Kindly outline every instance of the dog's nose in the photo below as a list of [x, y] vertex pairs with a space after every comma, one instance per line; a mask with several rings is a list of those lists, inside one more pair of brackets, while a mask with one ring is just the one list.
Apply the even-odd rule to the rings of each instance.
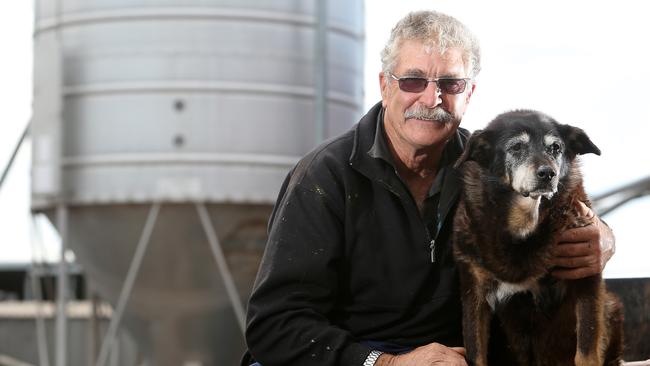
[[537, 177], [542, 180], [550, 180], [555, 177], [556, 173], [555, 172], [551, 167], [547, 166], [542, 166], [538, 168], [537, 173]]

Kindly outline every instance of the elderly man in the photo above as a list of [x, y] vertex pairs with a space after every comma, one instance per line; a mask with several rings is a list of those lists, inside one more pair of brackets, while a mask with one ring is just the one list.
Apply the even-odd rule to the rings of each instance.
[[[477, 40], [463, 24], [444, 14], [424, 11], [409, 14], [396, 25], [382, 54], [383, 70], [379, 75], [382, 99], [348, 132], [320, 146], [303, 158], [289, 174], [282, 187], [271, 219], [268, 243], [249, 304], [246, 337], [250, 353], [243, 364], [248, 365], [256, 361], [263, 366], [290, 365], [429, 365], [438, 362], [453, 365], [466, 365], [462, 345], [460, 293], [450, 244], [451, 223], [459, 192], [459, 176], [451, 166], [462, 151], [469, 132], [458, 127], [476, 86], [474, 79], [480, 70], [480, 52]], [[613, 237], [609, 229], [595, 217], [593, 225], [565, 232], [557, 245], [557, 277], [578, 278], [598, 273], [613, 251]]]

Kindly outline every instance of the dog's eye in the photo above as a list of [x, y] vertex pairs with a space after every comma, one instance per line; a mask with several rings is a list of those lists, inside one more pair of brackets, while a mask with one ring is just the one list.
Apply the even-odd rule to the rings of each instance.
[[548, 148], [549, 152], [553, 154], [555, 154], [559, 153], [561, 148], [559, 144], [557, 143], [552, 143]]
[[521, 143], [517, 143], [513, 145], [512, 145], [510, 149], [513, 151], [520, 151], [522, 148], [523, 144]]

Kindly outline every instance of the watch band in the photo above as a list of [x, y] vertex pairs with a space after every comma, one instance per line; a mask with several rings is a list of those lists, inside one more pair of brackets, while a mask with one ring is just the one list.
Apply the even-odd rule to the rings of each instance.
[[368, 356], [367, 357], [363, 364], [363, 366], [374, 366], [377, 360], [383, 352], [381, 351], [376, 350], [372, 350]]

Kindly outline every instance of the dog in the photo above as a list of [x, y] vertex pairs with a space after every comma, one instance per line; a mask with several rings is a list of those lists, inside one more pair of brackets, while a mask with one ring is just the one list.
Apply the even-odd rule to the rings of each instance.
[[[579, 201], [591, 206], [582, 184], [577, 155], [592, 153], [600, 155], [600, 151], [583, 130], [559, 123], [541, 112], [530, 110], [515, 110], [498, 115], [485, 129], [473, 132], [455, 166], [462, 176], [461, 197], [454, 217], [453, 236], [453, 250], [460, 277], [463, 314], [463, 336], [469, 363], [481, 366], [500, 358], [499, 364], [510, 364], [544, 366], [579, 365], [620, 365], [622, 349], [622, 310], [618, 298], [606, 291], [601, 275], [575, 280], [560, 280], [550, 275], [553, 246], [558, 235], [566, 229], [588, 225], [590, 220], [581, 215], [578, 207]], [[489, 336], [499, 326], [503, 344], [497, 347]]]

